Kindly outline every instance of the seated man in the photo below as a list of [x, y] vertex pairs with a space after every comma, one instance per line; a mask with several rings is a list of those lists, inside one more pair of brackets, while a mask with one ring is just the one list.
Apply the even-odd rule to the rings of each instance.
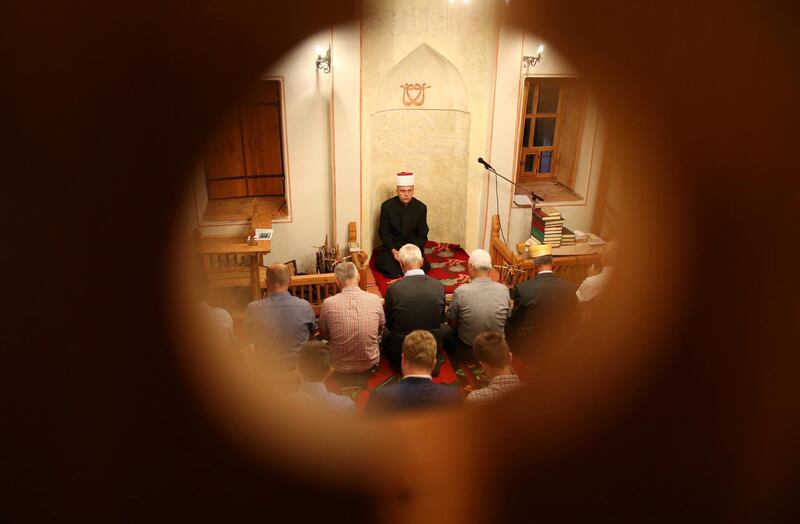
[[287, 267], [283, 264], [276, 264], [267, 268], [267, 282], [268, 294], [266, 298], [249, 303], [245, 311], [244, 322], [245, 331], [254, 343], [256, 354], [267, 361], [276, 361], [282, 368], [289, 369], [294, 367], [300, 347], [307, 342], [316, 329], [316, 321], [314, 312], [309, 302], [290, 295], [288, 291], [291, 278]]
[[210, 340], [222, 347], [229, 347], [234, 341], [234, 329], [232, 317], [228, 311], [224, 308], [211, 306], [208, 302], [210, 291], [210, 286], [208, 275], [202, 270], [198, 269], [201, 295], [203, 299], [199, 306], [200, 319], [204, 322]]
[[[384, 310], [388, 332], [384, 337], [383, 344], [384, 355], [395, 370], [400, 368], [403, 340], [407, 334], [415, 330], [422, 329], [430, 331], [441, 344], [441, 324], [444, 315], [445, 301], [445, 289], [441, 282], [424, 274], [421, 268], [422, 256], [420, 249], [412, 244], [405, 244], [399, 251], [400, 263], [405, 274], [404, 278], [390, 285], [385, 296]], [[438, 368], [438, 357], [436, 361]]]
[[351, 262], [342, 262], [335, 267], [334, 272], [341, 292], [326, 299], [321, 308], [319, 323], [320, 337], [328, 340], [333, 360], [333, 368], [338, 373], [360, 373], [376, 367], [380, 361], [379, 345], [380, 335], [385, 323], [384, 311], [380, 298], [359, 288], [359, 276], [356, 266]]
[[601, 258], [602, 271], [598, 272], [594, 265], [590, 269], [590, 273], [582, 283], [576, 292], [577, 300], [582, 303], [590, 301], [597, 297], [606, 287], [611, 276], [617, 248], [616, 242], [612, 241], [605, 245]]
[[[387, 278], [399, 278], [402, 274], [399, 258], [399, 249], [406, 244], [414, 244], [422, 251], [427, 240], [428, 229], [427, 222], [427, 210], [426, 205], [414, 198], [414, 174], [402, 172], [396, 175], [396, 196], [385, 201], [381, 204], [379, 234], [382, 246], [376, 249], [374, 253], [376, 268]], [[431, 267], [424, 259], [420, 267], [427, 273]]]
[[476, 357], [490, 380], [488, 385], [469, 394], [466, 398], [467, 404], [482, 404], [490, 402], [524, 385], [511, 367], [511, 360], [512, 356], [504, 337], [501, 333], [493, 332], [484, 332], [476, 337], [473, 346]]
[[455, 351], [463, 358], [474, 359], [472, 348], [475, 339], [481, 332], [490, 331], [503, 333], [511, 305], [508, 288], [503, 284], [491, 281], [490, 274], [492, 267], [490, 254], [485, 250], [477, 249], [470, 254], [468, 269], [471, 279], [470, 283], [459, 286], [455, 291], [447, 311], [448, 322], [455, 332], [445, 341], [448, 351]]
[[317, 341], [306, 343], [300, 350], [297, 365], [302, 381], [299, 390], [291, 396], [301, 402], [353, 412], [356, 410], [354, 402], [351, 398], [330, 393], [325, 386], [324, 382], [333, 370], [331, 366], [331, 352], [325, 343]]
[[401, 363], [403, 378], [399, 383], [378, 389], [372, 392], [368, 402], [366, 410], [370, 412], [392, 411], [450, 404], [455, 404], [461, 400], [461, 395], [459, 389], [455, 387], [433, 383], [431, 373], [436, 358], [437, 348], [436, 339], [426, 330], [417, 330], [408, 334], [403, 342]]
[[576, 303], [575, 286], [570, 282], [556, 276], [553, 271], [552, 249], [550, 245], [545, 244], [536, 246], [532, 249], [535, 277], [516, 286], [513, 291], [514, 309], [506, 327], [506, 339], [513, 352], [528, 357], [532, 356], [530, 349], [534, 336], [538, 335], [554, 322], [562, 320], [571, 321]]

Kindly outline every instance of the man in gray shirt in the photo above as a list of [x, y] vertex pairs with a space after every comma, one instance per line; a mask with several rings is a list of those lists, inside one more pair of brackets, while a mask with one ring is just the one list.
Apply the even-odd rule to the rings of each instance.
[[275, 264], [267, 268], [267, 279], [268, 297], [251, 302], [245, 310], [244, 327], [248, 335], [253, 342], [258, 356], [285, 368], [294, 368], [301, 345], [306, 343], [316, 330], [316, 319], [313, 309], [308, 301], [292, 296], [288, 291], [291, 278], [285, 264]]
[[510, 292], [503, 284], [491, 281], [490, 274], [492, 267], [490, 254], [486, 250], [476, 249], [470, 255], [468, 266], [471, 282], [456, 288], [447, 312], [448, 323], [455, 332], [449, 338], [447, 346], [450, 352], [456, 352], [460, 357], [473, 359], [472, 346], [475, 339], [480, 333], [488, 331], [503, 333], [505, 324], [510, 311]]

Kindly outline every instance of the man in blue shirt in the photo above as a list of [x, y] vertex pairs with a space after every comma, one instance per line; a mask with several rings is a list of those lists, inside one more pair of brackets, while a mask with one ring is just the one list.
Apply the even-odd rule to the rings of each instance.
[[308, 301], [290, 295], [288, 291], [291, 280], [288, 269], [284, 264], [276, 264], [267, 268], [267, 279], [268, 297], [251, 302], [245, 310], [244, 327], [248, 335], [254, 344], [256, 353], [259, 357], [288, 369], [294, 367], [301, 346], [306, 343], [316, 330], [316, 319], [313, 309]]
[[328, 391], [324, 383], [326, 378], [332, 373], [333, 369], [331, 363], [331, 352], [329, 348], [324, 342], [313, 341], [304, 345], [299, 351], [298, 368], [302, 381], [299, 390], [292, 395], [292, 399], [305, 404], [331, 408], [347, 412], [355, 412], [356, 408], [353, 400], [349, 397], [337, 395]]

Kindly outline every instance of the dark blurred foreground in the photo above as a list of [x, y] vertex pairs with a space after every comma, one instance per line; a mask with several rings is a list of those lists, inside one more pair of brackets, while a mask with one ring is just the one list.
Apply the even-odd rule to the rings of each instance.
[[[297, 1], [290, 5], [193, 3], [7, 2], [0, 17], [0, 52], [3, 140], [3, 315], [0, 396], [3, 402], [0, 459], [0, 518], [7, 522], [35, 521], [270, 520], [368, 521], [381, 512], [371, 492], [254, 460], [225, 437], [189, 393], [173, 349], [178, 342], [169, 330], [165, 276], [169, 243], [191, 165], [216, 117], [250, 79], [309, 32], [356, 15], [351, 3]], [[794, 237], [798, 199], [798, 16], [761, 3], [734, 8], [727, 2], [656, 1], [642, 5], [625, 2], [536, 2], [536, 27], [584, 71], [630, 133], [615, 140], [637, 145], [636, 129], [657, 126], [676, 169], [649, 182], [681, 197], [665, 204], [703, 226], [663, 252], [669, 264], [683, 267], [673, 322], [653, 354], [664, 354], [622, 411], [572, 440], [569, 452], [529, 453], [524, 446], [484, 449], [453, 441], [474, 468], [498, 468], [503, 479], [470, 496], [490, 500], [494, 522], [509, 518], [575, 521], [787, 521], [800, 519], [800, 361]], [[500, 431], [502, 414], [487, 417], [480, 431]], [[542, 431], [521, 412], [513, 413], [523, 431]], [[519, 12], [521, 25], [534, 16]], [[435, 486], [447, 498], [450, 486]], [[419, 520], [446, 519], [428, 513]]]

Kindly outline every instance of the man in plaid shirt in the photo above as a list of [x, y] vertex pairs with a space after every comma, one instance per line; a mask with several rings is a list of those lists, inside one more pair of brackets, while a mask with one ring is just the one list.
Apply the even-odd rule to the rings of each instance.
[[485, 387], [471, 392], [466, 398], [466, 403], [474, 405], [488, 403], [493, 401], [516, 389], [520, 388], [523, 384], [511, 366], [511, 353], [503, 335], [501, 333], [486, 331], [476, 337], [473, 347], [475, 355], [491, 382]]
[[351, 262], [342, 262], [335, 267], [334, 272], [341, 292], [325, 300], [321, 308], [318, 324], [321, 338], [328, 340], [331, 351], [333, 368], [338, 373], [359, 373], [369, 370], [378, 364], [380, 359], [379, 346], [380, 335], [385, 323], [385, 317], [380, 297], [359, 289], [359, 276], [356, 266]]

